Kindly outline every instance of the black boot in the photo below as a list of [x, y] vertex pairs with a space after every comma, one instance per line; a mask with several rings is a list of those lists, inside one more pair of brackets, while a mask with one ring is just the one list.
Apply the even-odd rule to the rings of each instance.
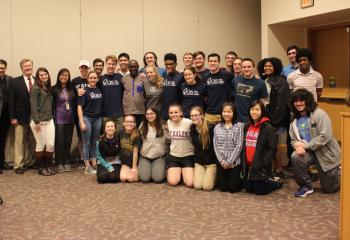
[[50, 173], [48, 171], [45, 167], [44, 157], [44, 153], [43, 151], [39, 152], [35, 151], [35, 156], [38, 167], [38, 173], [41, 175], [46, 176], [50, 176]]
[[56, 170], [54, 166], [53, 165], [52, 159], [53, 153], [54, 152], [49, 152], [45, 151], [44, 156], [45, 161], [44, 159], [46, 169], [47, 169], [50, 174], [50, 175], [54, 175], [56, 174]]

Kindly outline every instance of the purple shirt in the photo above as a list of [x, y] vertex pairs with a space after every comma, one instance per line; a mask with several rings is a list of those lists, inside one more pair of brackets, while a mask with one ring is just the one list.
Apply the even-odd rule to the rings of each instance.
[[[57, 124], [70, 124], [74, 122], [73, 119], [73, 104], [72, 99], [69, 95], [66, 88], [63, 88], [61, 93], [56, 101], [56, 120]], [[69, 109], [67, 106], [69, 105]]]

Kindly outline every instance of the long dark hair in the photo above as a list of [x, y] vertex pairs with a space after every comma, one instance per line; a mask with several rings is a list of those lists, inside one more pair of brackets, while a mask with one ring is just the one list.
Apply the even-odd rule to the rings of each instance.
[[231, 121], [233, 125], [236, 121], [237, 117], [237, 111], [235, 106], [234, 103], [230, 102], [225, 102], [222, 104], [221, 111], [221, 122], [224, 123], [225, 123], [225, 121], [222, 115], [223, 109], [226, 107], [230, 107], [233, 112], [233, 117]]
[[117, 126], [115, 122], [114, 121], [110, 119], [103, 123], [103, 132], [99, 139], [101, 142], [103, 139], [107, 139], [105, 129], [106, 125], [108, 122], [112, 122], [113, 123], [116, 130], [114, 134], [114, 138], [117, 139], [117, 134], [118, 134], [117, 130]]
[[200, 82], [201, 80], [195, 68], [196, 67], [190, 66], [186, 67], [185, 67], [184, 71], [187, 70], [191, 71], [195, 76], [195, 79], [196, 83]]
[[[50, 94], [51, 92], [51, 78], [49, 72], [46, 68], [42, 67], [41, 67], [37, 69], [35, 77], [35, 81], [36, 85], [37, 85], [41, 88], [42, 88], [46, 89]], [[44, 72], [48, 74], [48, 79], [45, 85], [40, 79], [39, 74], [40, 72]]]
[[155, 124], [156, 134], [156, 138], [161, 137], [163, 136], [164, 132], [164, 127], [165, 125], [163, 121], [155, 109], [151, 107], [148, 107], [146, 110], [144, 119], [141, 125], [140, 130], [141, 135], [143, 139], [147, 139], [147, 137], [149, 126], [148, 121], [146, 118], [146, 113], [149, 109], [150, 110], [156, 114]]
[[62, 93], [63, 89], [62, 85], [59, 79], [62, 74], [64, 73], [68, 73], [68, 80], [66, 86], [66, 88], [68, 92], [69, 97], [74, 98], [74, 92], [71, 85], [71, 77], [70, 72], [67, 68], [63, 68], [59, 70], [57, 75], [57, 79], [56, 83], [53, 88], [53, 94], [57, 97]]
[[259, 119], [258, 118], [258, 122], [264, 117], [268, 117], [268, 112], [265, 105], [263, 101], [259, 99], [260, 100], [256, 100], [251, 103], [249, 107], [249, 125], [252, 124], [254, 124], [254, 120], [252, 118], [250, 113], [250, 109], [257, 105], [259, 105], [261, 110], [261, 115]]
[[300, 88], [302, 89], [298, 89], [292, 92], [290, 97], [289, 106], [294, 118], [299, 118], [300, 116], [300, 112], [295, 108], [294, 103], [294, 102], [298, 100], [305, 101], [305, 110], [308, 116], [309, 116], [311, 112], [312, 112], [317, 108], [317, 104], [312, 93], [304, 88]]

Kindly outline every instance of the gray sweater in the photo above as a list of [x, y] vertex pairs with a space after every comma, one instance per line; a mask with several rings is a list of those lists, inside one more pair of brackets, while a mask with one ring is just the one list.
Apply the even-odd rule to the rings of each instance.
[[308, 143], [301, 139], [296, 123], [298, 119], [295, 119], [291, 124], [289, 133], [291, 137], [291, 141], [292, 147], [298, 141], [303, 141], [305, 149], [313, 152], [318, 160], [323, 171], [327, 171], [339, 166], [340, 162], [340, 147], [337, 141], [333, 136], [332, 131], [332, 126], [331, 121], [327, 113], [323, 110], [317, 107], [316, 110], [310, 114], [309, 129], [311, 129], [310, 133], [311, 137], [311, 141]]

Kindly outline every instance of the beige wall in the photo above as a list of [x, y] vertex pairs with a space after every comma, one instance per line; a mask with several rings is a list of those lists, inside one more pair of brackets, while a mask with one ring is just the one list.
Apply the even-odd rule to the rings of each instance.
[[288, 61], [285, 51], [286, 47], [292, 44], [296, 44], [303, 47], [307, 47], [307, 28], [341, 22], [350, 20], [350, 0], [344, 0], [331, 1], [327, 0], [315, 0], [313, 7], [302, 9], [300, 7], [300, 0], [263, 0], [261, 3], [261, 33], [262, 57], [273, 56], [280, 57], [286, 65]]
[[54, 81], [58, 70], [63, 67], [68, 67], [74, 76], [78, 74], [78, 61], [83, 58], [91, 61], [97, 57], [103, 58], [109, 54], [117, 54], [124, 51], [141, 62], [145, 51], [155, 51], [160, 59], [159, 63], [162, 65], [162, 58], [166, 52], [175, 52], [179, 58], [179, 68], [183, 67], [181, 59], [184, 52], [189, 51], [202, 50], [207, 53], [216, 51], [223, 57], [226, 51], [231, 50], [237, 51], [241, 55], [251, 57], [257, 61], [260, 57], [261, 48], [260, 39], [260, 0], [179, 0], [175, 1], [165, 0], [131, 0], [127, 1], [113, 0], [62, 0], [58, 1], [50, 0], [0, 0], [0, 20], [2, 27], [0, 50], [0, 58], [4, 58], [9, 62], [8, 73], [15, 76], [21, 73], [18, 64], [21, 58], [28, 57], [34, 59], [35, 67], [44, 66], [48, 68]]

